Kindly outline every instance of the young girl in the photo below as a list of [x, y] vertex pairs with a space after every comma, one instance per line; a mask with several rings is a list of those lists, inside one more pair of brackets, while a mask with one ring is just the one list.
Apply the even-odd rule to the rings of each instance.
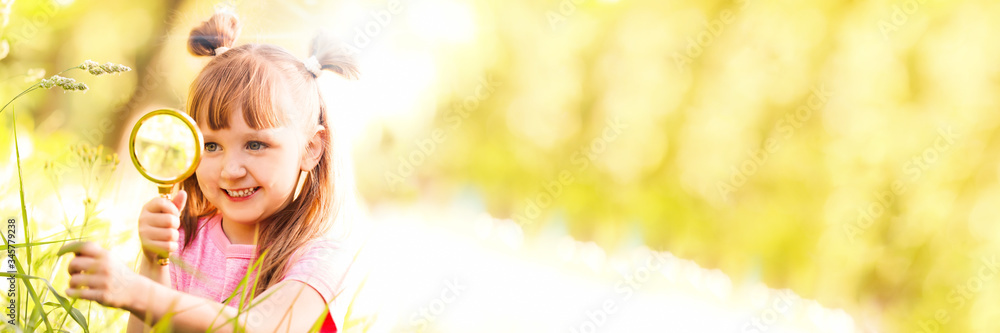
[[[130, 311], [129, 332], [142, 332], [146, 326], [166, 319], [174, 331], [241, 330], [248, 332], [305, 332], [317, 325], [322, 332], [335, 332], [342, 324], [345, 301], [338, 297], [345, 288], [343, 281], [356, 253], [341, 242], [326, 237], [335, 223], [342, 223], [355, 195], [348, 164], [338, 156], [347, 152], [333, 148], [332, 127], [317, 81], [324, 69], [352, 79], [358, 75], [355, 64], [322, 34], [311, 43], [311, 56], [303, 60], [274, 45], [260, 44], [233, 45], [240, 28], [235, 14], [219, 12], [190, 32], [189, 51], [197, 56], [214, 56], [191, 85], [187, 109], [205, 137], [204, 153], [194, 175], [183, 182], [173, 200], [157, 197], [146, 203], [139, 217], [139, 234], [144, 254], [139, 275], [108, 258], [106, 251], [92, 242], [67, 245], [66, 250], [77, 254], [68, 267], [71, 278], [66, 294]], [[171, 260], [160, 259], [169, 253]]]

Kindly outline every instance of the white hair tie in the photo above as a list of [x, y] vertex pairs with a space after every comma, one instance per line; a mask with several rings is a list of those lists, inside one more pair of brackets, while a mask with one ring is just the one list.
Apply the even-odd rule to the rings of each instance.
[[313, 55], [302, 61], [306, 69], [316, 77], [318, 78], [322, 73], [322, 68], [315, 55]]
[[219, 47], [214, 50], [215, 54], [215, 56], [218, 56], [225, 52], [229, 50], [231, 48], [225, 47]]

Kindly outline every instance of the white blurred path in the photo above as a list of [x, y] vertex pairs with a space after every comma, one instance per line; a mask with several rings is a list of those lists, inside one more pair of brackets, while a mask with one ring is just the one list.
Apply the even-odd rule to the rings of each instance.
[[577, 242], [565, 235], [546, 234], [536, 239], [523, 239], [520, 227], [508, 220], [498, 220], [471, 210], [416, 205], [409, 207], [376, 207], [371, 214], [371, 239], [363, 252], [362, 261], [371, 267], [371, 273], [353, 308], [353, 317], [368, 320], [370, 332], [630, 332], [852, 332], [856, 330], [854, 320], [843, 311], [824, 308], [816, 302], [802, 299], [790, 291], [769, 289], [761, 284], [731, 283], [730, 278], [718, 270], [707, 270], [690, 261], [677, 258], [668, 253], [657, 253], [640, 246], [617, 253], [606, 254], [594, 244]]

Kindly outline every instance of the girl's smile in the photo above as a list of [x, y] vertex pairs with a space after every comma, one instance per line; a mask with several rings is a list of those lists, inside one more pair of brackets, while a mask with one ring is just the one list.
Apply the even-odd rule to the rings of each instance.
[[[355, 215], [348, 212], [355, 203], [354, 185], [349, 160], [349, 149], [334, 149], [333, 131], [319, 78], [326, 70], [348, 78], [358, 78], [358, 65], [331, 33], [321, 33], [309, 44], [310, 55], [304, 60], [273, 44], [233, 45], [242, 27], [234, 12], [223, 9], [193, 30], [188, 41], [188, 51], [197, 56], [213, 56], [191, 85], [186, 107], [204, 137], [203, 153], [194, 174], [181, 182], [181, 190], [172, 201], [157, 196], [143, 207], [138, 229], [145, 259], [140, 269], [143, 279], [119, 262], [117, 266], [105, 265], [111, 258], [95, 244], [79, 249], [69, 268], [71, 289], [77, 296], [130, 311], [128, 332], [146, 331], [163, 323], [183, 331], [247, 330], [246, 315], [266, 317], [275, 314], [295, 314], [251, 324], [255, 330], [299, 332], [317, 329], [315, 317], [322, 320], [321, 332], [338, 332], [344, 302], [333, 302], [348, 288], [355, 289], [346, 277], [358, 250], [340, 240], [333, 224], [350, 221]], [[186, 265], [165, 265], [159, 258], [168, 253]], [[248, 274], [252, 282], [243, 287]], [[344, 263], [335, 265], [319, 265], [315, 263]], [[263, 308], [255, 305], [266, 298]], [[149, 301], [168, 298], [171, 302]]]
[[259, 185], [258, 187], [245, 188], [241, 189], [223, 189], [228, 196], [230, 200], [235, 201], [243, 201], [248, 200], [260, 189]]
[[223, 226], [230, 238], [234, 238], [236, 243], [253, 237], [246, 237], [257, 223], [271, 216], [285, 207], [289, 203], [299, 175], [303, 141], [300, 134], [284, 126], [258, 129], [251, 128], [245, 120], [243, 110], [232, 110], [227, 127], [213, 130], [206, 120], [199, 123], [205, 138], [204, 154], [196, 172], [198, 183], [207, 200], [218, 209], [223, 218]]

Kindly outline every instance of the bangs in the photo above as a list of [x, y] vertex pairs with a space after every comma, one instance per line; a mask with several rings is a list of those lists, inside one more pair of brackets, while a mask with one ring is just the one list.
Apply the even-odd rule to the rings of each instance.
[[278, 90], [284, 85], [280, 81], [282, 77], [277, 69], [265, 62], [246, 55], [246, 51], [239, 48], [230, 50], [223, 55], [212, 60], [192, 84], [188, 105], [189, 114], [200, 124], [207, 124], [211, 130], [227, 129], [233, 112], [241, 109], [243, 118], [249, 127], [257, 130], [284, 126], [285, 122], [279, 114], [281, 108], [288, 103], [282, 97], [289, 95]]

